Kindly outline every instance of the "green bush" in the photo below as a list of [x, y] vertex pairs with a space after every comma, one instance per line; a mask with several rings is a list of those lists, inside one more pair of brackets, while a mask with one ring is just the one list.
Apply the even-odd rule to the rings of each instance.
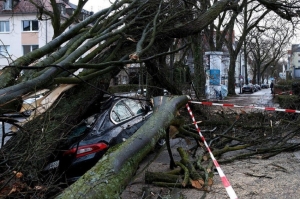
[[276, 85], [281, 85], [290, 86], [296, 81], [294, 80], [281, 80], [277, 82]]
[[300, 100], [299, 96], [295, 95], [278, 95], [277, 98], [277, 102], [278, 102], [280, 107], [286, 109], [299, 109], [300, 107]]
[[281, 92], [288, 91], [292, 90], [292, 86], [290, 85], [277, 84], [273, 86], [275, 87], [274, 88], [278, 90], [279, 90], [283, 91]]
[[294, 81], [296, 82], [293, 82], [292, 86], [292, 90], [294, 95], [298, 95], [299, 97], [300, 93], [300, 82], [298, 81]]
[[280, 80], [279, 82], [274, 85], [274, 89], [278, 91], [284, 92], [287, 91], [293, 91], [291, 92], [295, 95], [300, 95], [300, 81], [298, 80]]

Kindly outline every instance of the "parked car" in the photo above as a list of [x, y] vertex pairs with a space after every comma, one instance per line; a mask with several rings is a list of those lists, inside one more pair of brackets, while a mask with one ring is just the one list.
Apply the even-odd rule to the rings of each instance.
[[261, 90], [261, 89], [260, 85], [256, 84], [254, 86], [256, 90], [257, 91]]
[[266, 89], [269, 88], [269, 84], [262, 84], [261, 87], [262, 89]]
[[253, 93], [254, 91], [254, 86], [251, 84], [247, 84], [249, 85], [244, 85], [242, 88], [242, 93], [248, 93], [246, 92], [250, 93]]
[[100, 112], [89, 117], [69, 135], [66, 141], [66, 147], [59, 150], [58, 154], [52, 158], [44, 169], [44, 173], [54, 173], [58, 171], [58, 173], [63, 173], [68, 183], [74, 182], [88, 170], [95, 165], [110, 147], [123, 142], [135, 133], [145, 122], [152, 114], [151, 106], [147, 106], [140, 101], [126, 98], [111, 97], [102, 104]]

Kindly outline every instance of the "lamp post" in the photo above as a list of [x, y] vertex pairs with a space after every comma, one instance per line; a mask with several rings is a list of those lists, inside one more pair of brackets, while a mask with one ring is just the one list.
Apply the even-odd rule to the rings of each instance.
[[242, 62], [241, 64], [242, 60], [242, 51], [240, 51], [240, 58], [239, 63], [240, 61], [239, 65], [240, 63], [240, 73], [239, 78], [240, 90], [240, 94], [242, 94]]
[[267, 84], [269, 84], [269, 80], [272, 81], [273, 75], [274, 74], [273, 65], [270, 66], [271, 69], [270, 78], [268, 76], [267, 80]]
[[[242, 94], [242, 82], [243, 82], [243, 79], [241, 77], [239, 78], [240, 81], [239, 83], [240, 84], [240, 94]], [[240, 75], [241, 76], [241, 75]]]

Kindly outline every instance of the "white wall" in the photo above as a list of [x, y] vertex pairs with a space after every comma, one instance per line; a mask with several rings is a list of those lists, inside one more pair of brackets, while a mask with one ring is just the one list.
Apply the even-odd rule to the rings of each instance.
[[[0, 57], [0, 68], [2, 68], [10, 63], [14, 60], [23, 55], [22, 40], [21, 41], [22, 35], [22, 20], [36, 20], [36, 15], [30, 14], [25, 15], [13, 15], [15, 16], [7, 15], [0, 15], [0, 21], [10, 21], [10, 33], [0, 33], [0, 45], [9, 45], [10, 47], [11, 60], [8, 61], [6, 58]], [[39, 21], [39, 30], [38, 43], [39, 47], [43, 46], [52, 39], [53, 33], [53, 31], [50, 20], [46, 21]], [[37, 44], [32, 44], [35, 45]]]

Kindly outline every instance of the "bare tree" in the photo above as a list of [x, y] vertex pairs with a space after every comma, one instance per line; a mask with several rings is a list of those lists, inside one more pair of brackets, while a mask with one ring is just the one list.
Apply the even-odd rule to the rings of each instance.
[[249, 40], [247, 43], [250, 45], [246, 48], [249, 49], [249, 54], [250, 58], [254, 61], [254, 65], [252, 69], [253, 73], [253, 84], [261, 84], [263, 80], [263, 75], [268, 67], [275, 66], [278, 61], [287, 53], [285, 50], [288, 46], [290, 40], [294, 33], [293, 27], [285, 23], [282, 19], [275, 16], [272, 20], [270, 16], [268, 21], [262, 23], [248, 35]]

